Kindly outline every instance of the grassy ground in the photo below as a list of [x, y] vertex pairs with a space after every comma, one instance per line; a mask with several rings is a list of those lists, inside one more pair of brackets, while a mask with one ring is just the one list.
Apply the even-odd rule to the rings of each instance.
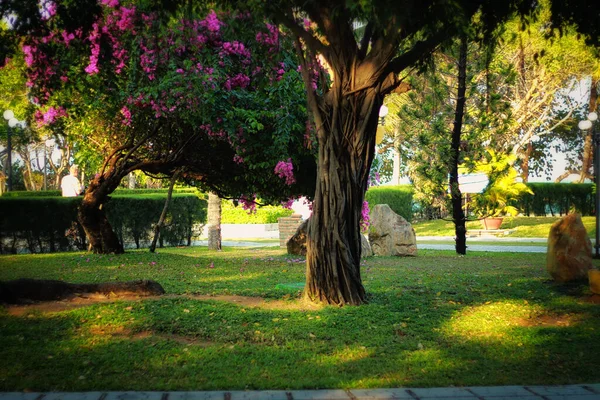
[[[156, 255], [136, 250], [120, 256], [101, 256], [78, 253], [0, 256], [0, 280], [31, 277], [83, 282], [155, 278], [170, 295], [163, 298], [99, 303], [61, 311], [62, 303], [52, 310], [0, 308], [0, 391], [43, 390], [170, 390], [410, 387], [458, 385], [560, 384], [600, 382], [600, 307], [585, 285], [561, 286], [550, 282], [544, 269], [545, 254], [471, 253], [465, 257], [442, 251], [420, 251], [416, 258], [372, 258], [365, 261], [362, 272], [370, 303], [359, 307], [308, 307], [297, 300], [299, 291], [292, 286], [277, 285], [304, 281], [304, 265], [301, 259], [289, 257], [277, 248], [255, 249], [226, 249], [218, 254], [203, 248], [160, 249]], [[215, 295], [211, 298], [184, 296], [188, 294]]]
[[[506, 229], [515, 230], [508, 237], [530, 237], [547, 238], [551, 225], [561, 217], [506, 217], [502, 224], [501, 229]], [[432, 220], [413, 224], [417, 236], [454, 236], [454, 226], [451, 221], [439, 220]], [[583, 217], [583, 221], [589, 236], [593, 237], [595, 233], [595, 217]], [[467, 224], [467, 229], [476, 230], [483, 229], [479, 221], [469, 221]]]

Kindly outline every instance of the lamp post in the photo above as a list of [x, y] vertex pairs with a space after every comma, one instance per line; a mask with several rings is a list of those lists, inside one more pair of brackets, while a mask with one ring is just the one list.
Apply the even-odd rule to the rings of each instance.
[[600, 131], [596, 130], [595, 127], [598, 116], [597, 112], [590, 112], [585, 120], [580, 121], [578, 125], [579, 129], [585, 131], [592, 129], [591, 133], [594, 141], [594, 172], [596, 188], [595, 205], [596, 226], [595, 233], [595, 253], [594, 258], [599, 259], [600, 257], [600, 220], [599, 216], [600, 212]]

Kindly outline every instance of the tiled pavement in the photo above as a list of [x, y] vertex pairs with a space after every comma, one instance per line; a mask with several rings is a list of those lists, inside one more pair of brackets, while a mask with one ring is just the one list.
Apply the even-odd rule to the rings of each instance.
[[600, 384], [582, 384], [580, 385], [550, 386], [520, 386], [425, 388], [326, 390], [261, 391], [219, 391], [175, 392], [63, 392], [29, 393], [12, 392], [0, 393], [0, 400], [360, 400], [380, 400], [389, 399], [412, 400], [600, 400]]

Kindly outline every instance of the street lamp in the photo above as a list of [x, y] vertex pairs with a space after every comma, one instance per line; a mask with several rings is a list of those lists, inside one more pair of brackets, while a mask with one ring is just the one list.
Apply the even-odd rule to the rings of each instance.
[[596, 188], [595, 205], [596, 224], [595, 235], [595, 254], [594, 258], [600, 258], [600, 220], [599, 216], [600, 212], [600, 131], [595, 129], [595, 123], [598, 119], [598, 115], [595, 111], [588, 114], [587, 119], [579, 122], [578, 126], [582, 131], [586, 131], [592, 129], [591, 133], [594, 140], [594, 171]]
[[47, 190], [47, 151], [48, 147], [52, 148], [50, 155], [51, 157], [52, 153], [53, 147], [55, 143], [55, 140], [51, 138], [45, 140], [44, 145], [45, 143], [44, 150], [44, 180], [43, 184], [44, 190]]

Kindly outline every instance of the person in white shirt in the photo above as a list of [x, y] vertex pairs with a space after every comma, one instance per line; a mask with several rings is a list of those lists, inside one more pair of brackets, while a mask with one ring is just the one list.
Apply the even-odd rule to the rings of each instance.
[[63, 197], [75, 197], [81, 194], [82, 190], [82, 187], [77, 177], [78, 173], [78, 166], [74, 165], [70, 167], [69, 174], [63, 178], [61, 182], [62, 194]]

